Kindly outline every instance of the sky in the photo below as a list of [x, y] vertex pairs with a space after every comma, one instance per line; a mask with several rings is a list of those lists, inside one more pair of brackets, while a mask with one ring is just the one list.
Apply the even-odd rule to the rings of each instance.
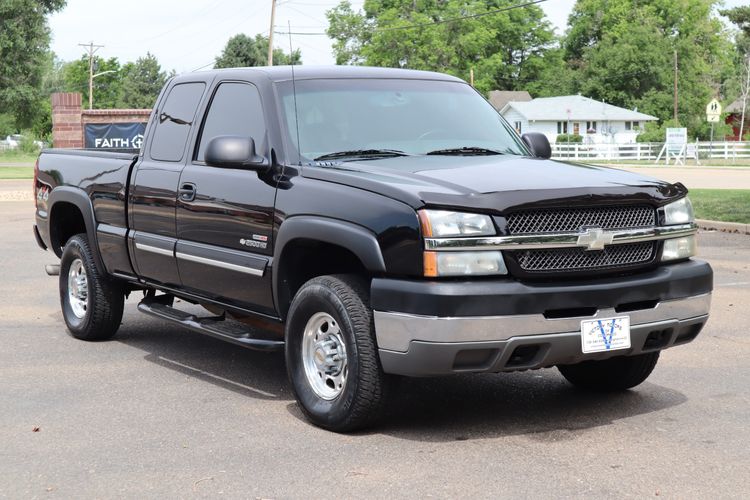
[[[80, 58], [84, 53], [84, 48], [77, 45], [91, 42], [103, 46], [96, 54], [106, 58], [117, 57], [121, 63], [133, 61], [149, 52], [155, 55], [165, 70], [173, 69], [180, 73], [211, 67], [215, 58], [221, 51], [229, 38], [241, 32], [253, 37], [259, 33], [268, 34], [272, 0], [129, 0], [123, 3], [105, 2], [98, 0], [68, 0], [66, 8], [50, 17], [53, 40], [51, 47], [58, 57], [66, 61]], [[326, 25], [325, 11], [338, 4], [340, 0], [278, 0], [275, 21], [277, 31], [287, 31], [287, 23], [291, 23], [292, 31], [323, 32]], [[334, 64], [330, 39], [325, 36], [310, 36], [292, 35], [292, 47], [301, 50], [303, 63], [311, 65]], [[575, 0], [548, 0], [540, 5], [551, 22], [561, 34]], [[289, 51], [289, 35], [275, 35], [274, 46]], [[747, 0], [724, 0], [729, 7], [743, 3]], [[361, 7], [363, 0], [352, 0], [355, 10]]]

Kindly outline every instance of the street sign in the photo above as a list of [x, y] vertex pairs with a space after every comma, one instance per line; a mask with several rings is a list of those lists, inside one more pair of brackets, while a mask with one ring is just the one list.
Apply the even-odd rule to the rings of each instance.
[[706, 111], [707, 122], [712, 123], [719, 123], [722, 110], [721, 104], [716, 99], [712, 99], [707, 106]]

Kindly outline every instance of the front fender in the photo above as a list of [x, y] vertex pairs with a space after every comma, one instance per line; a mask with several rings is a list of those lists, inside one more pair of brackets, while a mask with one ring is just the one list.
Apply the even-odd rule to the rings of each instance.
[[[381, 249], [375, 234], [359, 225], [335, 219], [317, 216], [295, 216], [284, 221], [279, 228], [274, 244], [274, 255], [273, 259], [274, 267], [280, 263], [284, 249], [289, 242], [298, 239], [314, 240], [339, 246], [348, 250], [357, 256], [367, 270], [374, 273], [384, 273], [386, 268]], [[274, 268], [272, 284], [275, 304], [280, 304], [279, 289], [279, 274]]]

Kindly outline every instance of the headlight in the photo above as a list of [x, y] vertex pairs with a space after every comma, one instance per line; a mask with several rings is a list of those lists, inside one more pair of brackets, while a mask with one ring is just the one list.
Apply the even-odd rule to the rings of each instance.
[[418, 211], [424, 237], [447, 237], [478, 236], [495, 235], [495, 230], [491, 217], [487, 215], [438, 210], [422, 210]]
[[508, 274], [501, 251], [451, 252], [424, 252], [424, 275], [428, 277], [451, 276], [462, 276], [493, 275]]
[[694, 235], [665, 240], [664, 242], [661, 260], [666, 261], [686, 259], [695, 255], [697, 251], [696, 239]]
[[677, 201], [664, 206], [665, 220], [666, 225], [684, 224], [689, 223], [694, 221], [693, 207], [688, 197], [687, 196]]

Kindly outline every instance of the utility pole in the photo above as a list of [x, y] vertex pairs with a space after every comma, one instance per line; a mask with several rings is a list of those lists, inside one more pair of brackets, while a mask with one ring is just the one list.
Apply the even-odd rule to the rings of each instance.
[[674, 106], [673, 116], [674, 120], [677, 121], [678, 119], [678, 62], [677, 51], [675, 48], [674, 53], [674, 101], [673, 108]]
[[268, 54], [268, 66], [273, 66], [273, 40], [274, 28], [275, 16], [276, 0], [271, 0], [271, 14], [270, 21], [269, 38], [268, 43], [269, 41]]
[[743, 141], [744, 129], [748, 97], [750, 96], [750, 55], [749, 53], [747, 59], [743, 62], [741, 74], [741, 92], [742, 106], [738, 141]]
[[100, 48], [105, 47], [102, 45], [96, 45], [92, 42], [89, 42], [89, 44], [77, 44], [87, 49], [88, 54], [89, 58], [89, 109], [93, 109], [93, 81], [94, 77], [93, 68], [93, 57], [96, 51]]

